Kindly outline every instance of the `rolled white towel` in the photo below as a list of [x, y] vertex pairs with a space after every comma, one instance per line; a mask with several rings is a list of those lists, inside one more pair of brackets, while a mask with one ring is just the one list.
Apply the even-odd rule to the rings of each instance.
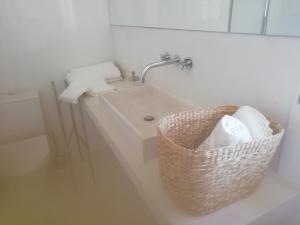
[[248, 142], [252, 141], [252, 138], [250, 133], [247, 127], [238, 119], [231, 116], [226, 115], [221, 118], [221, 119], [213, 130], [209, 137], [199, 146], [197, 150], [201, 150], [218, 148], [226, 146], [239, 144], [244, 142]]
[[234, 117], [238, 119], [244, 124], [247, 126], [253, 139], [253, 140], [257, 140], [273, 135], [273, 130], [269, 127], [270, 123], [266, 118], [265, 116], [255, 109], [249, 106], [243, 106], [238, 109], [236, 113], [233, 114], [233, 118]]

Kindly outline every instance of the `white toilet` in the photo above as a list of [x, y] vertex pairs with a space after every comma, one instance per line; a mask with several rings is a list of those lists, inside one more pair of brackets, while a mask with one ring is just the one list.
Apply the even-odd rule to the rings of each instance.
[[28, 174], [37, 170], [46, 164], [49, 158], [49, 147], [45, 133], [45, 129], [38, 92], [36, 91], [15, 93], [0, 95], [0, 178], [8, 178]]

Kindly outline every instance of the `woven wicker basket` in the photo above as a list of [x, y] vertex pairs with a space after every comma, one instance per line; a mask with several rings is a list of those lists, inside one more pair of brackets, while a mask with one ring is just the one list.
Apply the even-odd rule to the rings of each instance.
[[239, 108], [236, 106], [220, 106], [218, 107], [210, 107], [174, 114], [161, 119], [158, 127], [159, 143], [159, 153], [160, 173], [162, 182], [175, 201], [190, 214], [197, 216], [211, 213], [247, 196], [256, 190], [282, 138], [284, 131], [280, 124], [268, 118], [271, 123], [270, 126], [275, 133], [270, 137], [257, 141], [215, 149], [208, 149], [204, 151], [196, 151], [196, 149], [209, 135], [223, 115], [231, 115]]

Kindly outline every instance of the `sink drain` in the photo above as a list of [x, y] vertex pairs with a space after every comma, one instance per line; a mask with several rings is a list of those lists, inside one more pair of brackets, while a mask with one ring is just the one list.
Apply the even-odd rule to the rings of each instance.
[[144, 120], [147, 121], [151, 121], [155, 120], [155, 117], [150, 115], [148, 115], [144, 117]]

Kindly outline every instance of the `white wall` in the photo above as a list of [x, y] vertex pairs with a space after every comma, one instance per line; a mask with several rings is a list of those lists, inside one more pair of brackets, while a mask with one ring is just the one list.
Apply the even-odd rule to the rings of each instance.
[[111, 45], [110, 30], [108, 18], [107, 1], [102, 0], [5, 0], [0, 0], [0, 93], [34, 88], [39, 90], [42, 96], [43, 104], [43, 110], [46, 115], [46, 120], [49, 130], [55, 129], [58, 132], [56, 136], [60, 136], [57, 115], [51, 90], [50, 81], [53, 80], [61, 84], [67, 70], [74, 67], [96, 63], [100, 61], [106, 61], [111, 59]]
[[122, 27], [114, 26], [112, 30], [113, 34], [113, 50], [114, 58], [123, 69], [141, 71], [142, 67], [151, 62], [158, 60], [160, 54], [168, 51], [172, 54], [178, 54], [183, 57], [189, 56], [193, 58], [195, 66], [191, 72], [181, 71], [173, 66], [151, 70], [146, 81], [182, 97], [201, 105], [232, 104], [251, 105], [272, 116], [287, 126], [291, 105], [295, 98], [296, 92], [300, 77], [300, 38], [285, 38], [217, 33], [171, 30]]
[[173, 54], [178, 54], [183, 57], [189, 56], [193, 58], [195, 64], [192, 72], [181, 71], [174, 66], [155, 69], [150, 72], [147, 78], [147, 82], [151, 83], [201, 105], [230, 104], [250, 104], [271, 115], [286, 125], [289, 116], [291, 104], [294, 98], [300, 78], [300, 66], [299, 62], [300, 54], [300, 39], [292, 38], [265, 37], [250, 35], [241, 35], [217, 33], [141, 28], [119, 27], [114, 26], [112, 30], [114, 39], [113, 46], [114, 57], [118, 64], [125, 70], [135, 70], [139, 72], [148, 63], [159, 60], [159, 55], [167, 51]]
[[[300, 187], [300, 162], [299, 164], [300, 156], [300, 134], [299, 130], [300, 126], [300, 103], [299, 105], [298, 100], [300, 93], [300, 85], [298, 89], [298, 94], [294, 99], [290, 117], [289, 120], [289, 124], [287, 128], [286, 135], [283, 145], [284, 150], [282, 154], [279, 166], [279, 173], [284, 176], [288, 178], [291, 182]], [[299, 219], [300, 222], [300, 216]]]

